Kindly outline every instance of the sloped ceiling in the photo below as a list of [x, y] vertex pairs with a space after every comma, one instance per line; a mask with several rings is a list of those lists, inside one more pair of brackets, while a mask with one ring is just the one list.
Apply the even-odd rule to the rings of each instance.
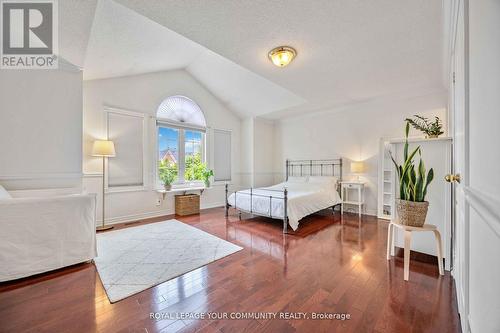
[[[442, 1], [430, 0], [379, 0], [363, 1], [341, 0], [278, 0], [273, 1], [253, 0], [170, 0], [104, 0], [94, 1], [60, 1], [60, 24], [68, 29], [61, 32], [61, 56], [78, 65], [83, 63], [85, 80], [184, 68], [231, 109], [241, 116], [260, 116], [276, 118], [353, 104], [400, 94], [410, 96], [443, 90], [441, 78], [442, 68]], [[298, 52], [296, 60], [287, 68], [277, 68], [267, 60], [267, 52], [274, 47], [282, 44], [294, 46]]]
[[232, 110], [242, 117], [263, 115], [273, 111], [305, 103], [303, 99], [272, 82], [244, 68], [136, 12], [109, 0], [100, 0], [97, 6], [84, 66], [84, 76], [85, 80], [105, 78], [168, 70], [185, 69]]
[[59, 54], [68, 62], [78, 67], [82, 68], [84, 64], [86, 52], [96, 7], [97, 0], [78, 1], [72, 0], [70, 1], [58, 1], [58, 20]]
[[[369, 100], [401, 91], [408, 92], [414, 91], [443, 89], [440, 79], [442, 44], [442, 1], [430, 0], [376, 0], [364, 1], [342, 0], [281, 0], [277, 1], [257, 0], [250, 1], [242, 0], [184, 0], [172, 1], [150, 0], [146, 5], [141, 0], [116, 0], [126, 6], [202, 45], [305, 99], [307, 103], [295, 107], [279, 110], [278, 116], [315, 110]], [[297, 58], [290, 66], [280, 69], [271, 65], [266, 56], [270, 49], [283, 44], [295, 47], [298, 52]]]
[[97, 6], [85, 60], [84, 71], [84, 78], [87, 80], [130, 75], [163, 70], [174, 70], [186, 67], [196, 59], [202, 48], [189, 40], [135, 12], [112, 1], [100, 0]]

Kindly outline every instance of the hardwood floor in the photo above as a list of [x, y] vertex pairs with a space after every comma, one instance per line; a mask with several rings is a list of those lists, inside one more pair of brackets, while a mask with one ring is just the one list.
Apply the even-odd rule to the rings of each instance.
[[[275, 332], [460, 332], [453, 281], [448, 271], [444, 277], [439, 277], [437, 265], [413, 260], [410, 266], [410, 282], [403, 281], [403, 265], [401, 257], [387, 262], [385, 255], [387, 222], [366, 216], [332, 214], [326, 211], [306, 218], [296, 233], [282, 236], [280, 222], [258, 217], [240, 222], [235, 214], [226, 221], [222, 208], [204, 210], [200, 216], [181, 217], [177, 219], [244, 247], [241, 251], [116, 303], [110, 305], [93, 264], [83, 264], [14, 282], [0, 284], [0, 332]], [[351, 315], [349, 320], [249, 319], [244, 320], [175, 318], [183, 313], [209, 313], [239, 312], [308, 313], [310, 317], [313, 312], [344, 313]], [[171, 314], [172, 318], [157, 320], [149, 319], [152, 312]], [[162, 218], [138, 222], [143, 224], [166, 219]], [[116, 226], [123, 228], [139, 223]]]

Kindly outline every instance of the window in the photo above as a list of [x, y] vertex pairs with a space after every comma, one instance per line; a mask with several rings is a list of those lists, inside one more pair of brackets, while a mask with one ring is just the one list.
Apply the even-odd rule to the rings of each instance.
[[172, 170], [174, 174], [175, 179], [178, 179], [178, 169], [177, 169], [179, 157], [179, 130], [177, 129], [158, 126], [158, 148], [159, 152], [158, 157], [158, 166], [164, 166]]
[[157, 118], [162, 121], [171, 122], [174, 124], [180, 124], [184, 126], [198, 128], [205, 130], [206, 126], [205, 116], [199, 106], [195, 102], [188, 98], [183, 96], [172, 96], [165, 99], [160, 105], [157, 111]]
[[197, 131], [189, 130], [184, 130], [185, 154], [185, 167], [184, 180], [187, 181], [203, 180], [202, 176], [205, 166], [203, 162], [202, 155], [203, 133]]
[[[157, 146], [158, 152], [157, 171], [160, 167], [163, 170], [167, 169], [175, 175], [175, 179], [174, 183], [180, 184], [188, 182], [198, 182], [203, 180], [202, 174], [206, 167], [205, 160], [205, 137], [206, 125], [203, 113], [198, 105], [188, 98], [181, 96], [173, 96], [164, 100], [160, 105], [157, 111]], [[159, 185], [161, 182], [157, 176]]]
[[112, 191], [117, 190], [135, 189], [139, 187], [144, 187], [145, 174], [144, 171], [145, 160], [144, 151], [144, 139], [145, 127], [144, 114], [122, 110], [107, 108], [105, 110], [106, 114], [107, 134], [109, 140], [115, 142], [116, 156], [108, 159], [108, 168], [107, 179], [108, 189]]

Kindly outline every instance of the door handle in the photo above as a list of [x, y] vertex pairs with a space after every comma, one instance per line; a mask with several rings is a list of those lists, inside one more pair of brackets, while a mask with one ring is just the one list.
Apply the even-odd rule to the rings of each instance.
[[451, 183], [454, 182], [460, 183], [461, 179], [461, 178], [460, 174], [447, 174], [444, 178], [446, 181]]

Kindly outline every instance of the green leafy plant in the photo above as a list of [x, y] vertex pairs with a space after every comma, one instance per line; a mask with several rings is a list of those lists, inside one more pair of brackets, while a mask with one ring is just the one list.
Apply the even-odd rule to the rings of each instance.
[[186, 156], [186, 160], [185, 179], [190, 181], [197, 180], [203, 180], [208, 188], [210, 183], [209, 184], [210, 177], [214, 176], [213, 170], [208, 169], [206, 164], [202, 162], [201, 157], [202, 156], [198, 153], [192, 155]]
[[205, 169], [202, 175], [206, 186], [209, 187], [210, 183], [210, 176], [211, 178], [214, 174], [213, 170], [206, 168]]
[[162, 181], [164, 185], [170, 185], [176, 180], [177, 176], [177, 168], [176, 164], [169, 161], [163, 160], [159, 162], [159, 177], [161, 181]]
[[434, 121], [432, 123], [428, 118], [418, 115], [414, 115], [414, 119], [408, 118], [404, 120], [410, 124], [416, 129], [424, 133], [430, 137], [437, 137], [445, 132], [442, 131], [442, 123], [440, 119], [436, 116]]
[[[198, 153], [190, 155], [186, 155], [186, 159], [184, 175], [185, 180], [190, 181], [204, 181], [208, 188], [210, 177], [214, 176], [213, 170], [208, 169], [205, 163], [202, 162], [201, 155]], [[170, 185], [177, 179], [178, 175], [177, 164], [167, 160], [159, 161], [159, 165], [158, 167], [160, 180], [166, 185]]]
[[[409, 201], [420, 202], [425, 201], [428, 186], [434, 178], [434, 172], [432, 168], [428, 171], [427, 176], [424, 163], [422, 159], [421, 146], [416, 147], [410, 154], [409, 149], [408, 137], [410, 126], [410, 121], [406, 120], [405, 134], [404, 157], [404, 161], [402, 165], [399, 165], [391, 154], [391, 158], [396, 168], [398, 174], [399, 180], [400, 199]], [[419, 162], [417, 168], [415, 168], [414, 159], [417, 154], [419, 155]]]
[[202, 163], [201, 156], [201, 154], [197, 153], [194, 154], [186, 156], [185, 173], [185, 179], [189, 181], [199, 180], [203, 180], [203, 172], [206, 168], [206, 164]]

